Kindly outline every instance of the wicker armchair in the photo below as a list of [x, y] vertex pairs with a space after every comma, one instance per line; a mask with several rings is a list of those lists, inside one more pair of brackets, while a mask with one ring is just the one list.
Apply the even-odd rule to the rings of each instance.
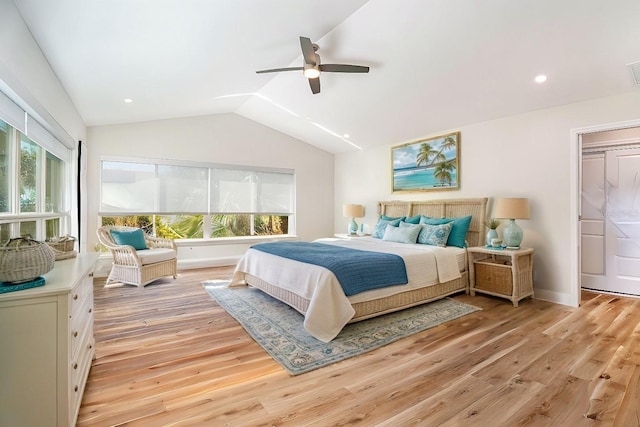
[[169, 276], [177, 277], [177, 248], [173, 240], [153, 237], [143, 234], [148, 250], [137, 250], [132, 246], [116, 244], [110, 232], [111, 230], [126, 231], [135, 231], [135, 227], [113, 226], [103, 226], [96, 231], [100, 243], [109, 249], [113, 256], [113, 262], [111, 271], [105, 283], [118, 282], [142, 287], [159, 278]]

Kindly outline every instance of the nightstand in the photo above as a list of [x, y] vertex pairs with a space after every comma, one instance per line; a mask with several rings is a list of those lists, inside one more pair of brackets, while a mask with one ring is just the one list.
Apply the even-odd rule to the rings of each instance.
[[516, 308], [519, 301], [534, 294], [533, 287], [533, 261], [534, 249], [530, 248], [510, 249], [495, 249], [487, 247], [471, 247], [467, 249], [469, 258], [470, 286], [470, 292], [473, 297], [477, 292], [509, 299]]

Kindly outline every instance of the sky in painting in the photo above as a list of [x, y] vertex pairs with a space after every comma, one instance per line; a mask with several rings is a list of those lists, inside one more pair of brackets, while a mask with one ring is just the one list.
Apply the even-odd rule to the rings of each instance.
[[[394, 170], [410, 168], [416, 168], [416, 161], [422, 142], [416, 142], [404, 146], [395, 148], [392, 150], [393, 154], [393, 168]], [[439, 150], [444, 141], [444, 137], [429, 141], [433, 149]], [[447, 159], [455, 157], [455, 147], [444, 152]]]

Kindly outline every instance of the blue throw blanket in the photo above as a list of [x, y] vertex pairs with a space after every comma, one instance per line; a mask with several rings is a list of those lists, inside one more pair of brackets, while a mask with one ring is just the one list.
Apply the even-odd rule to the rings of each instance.
[[252, 248], [264, 252], [298, 261], [325, 267], [334, 273], [348, 297], [364, 291], [395, 285], [408, 284], [405, 262], [399, 255], [353, 249], [327, 244], [312, 242], [275, 242], [252, 245]]

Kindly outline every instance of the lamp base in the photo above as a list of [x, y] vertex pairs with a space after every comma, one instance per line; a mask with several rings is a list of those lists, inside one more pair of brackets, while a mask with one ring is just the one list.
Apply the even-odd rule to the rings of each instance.
[[355, 218], [352, 218], [351, 222], [349, 224], [348, 229], [348, 233], [351, 235], [356, 235], [358, 230], [358, 225], [355, 220]]
[[515, 219], [510, 219], [506, 226], [504, 227], [503, 232], [503, 239], [504, 245], [510, 248], [519, 248], [522, 241], [523, 235], [522, 229], [515, 223]]

